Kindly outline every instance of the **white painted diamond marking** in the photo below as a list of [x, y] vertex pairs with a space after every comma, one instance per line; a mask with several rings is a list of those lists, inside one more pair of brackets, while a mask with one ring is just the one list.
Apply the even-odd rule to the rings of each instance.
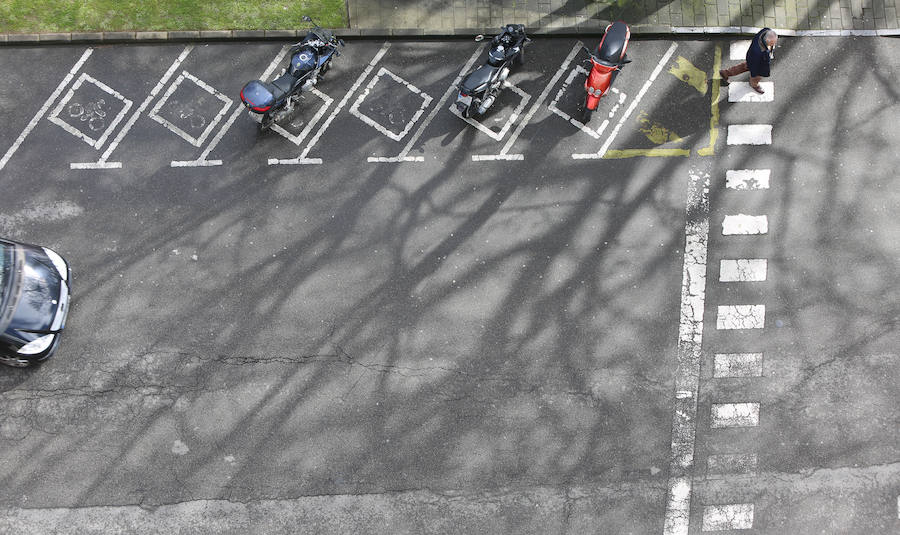
[[702, 525], [701, 529], [705, 532], [713, 531], [736, 530], [745, 530], [752, 529], [754, 513], [754, 504], [750, 503], [743, 504], [712, 505], [704, 507]]
[[[202, 146], [206, 139], [227, 112], [232, 103], [232, 99], [228, 97], [186, 71], [183, 71], [170, 86], [148, 115], [152, 119], [161, 124], [182, 138], [189, 143], [197, 147]], [[223, 107], [211, 121], [207, 125], [199, 137], [195, 138], [183, 130], [166, 119], [158, 115], [159, 111], [178, 87], [186, 78], [224, 103]]]
[[[402, 78], [396, 75], [382, 66], [377, 73], [359, 96], [349, 110], [351, 114], [357, 117], [391, 139], [398, 141], [402, 140], [409, 132], [430, 104], [433, 98]], [[359, 107], [383, 75], [389, 76], [397, 82], [403, 85], [412, 93], [420, 96], [423, 100], [422, 104], [400, 133], [396, 133], [359, 111]]]
[[516, 86], [511, 84], [506, 87], [521, 97], [521, 102], [514, 110], [507, 121], [499, 132], [495, 132], [478, 121], [471, 118], [466, 118], [461, 115], [455, 104], [451, 105], [449, 109], [453, 114], [470, 124], [497, 141], [501, 141], [524, 109], [531, 97]]
[[[295, 135], [278, 124], [273, 124], [270, 128], [296, 145], [300, 146], [309, 134], [313, 128], [324, 115], [327, 110], [334, 100], [314, 87], [310, 92], [323, 101], [323, 105], [319, 108], [313, 117], [298, 135]], [[254, 114], [254, 120], [259, 121], [261, 116]]]
[[[98, 150], [102, 147], [108, 137], [131, 108], [133, 102], [108, 86], [85, 73], [82, 73], [48, 118], [52, 122], [71, 134]], [[69, 102], [85, 81], [94, 85], [101, 90], [124, 103], [122, 109], [103, 131], [99, 138], [95, 140], [59, 117], [59, 113]], [[82, 106], [81, 112], [85, 111]]]
[[582, 122], [572, 117], [558, 108], [557, 104], [573, 81], [578, 74], [588, 75], [588, 71], [578, 64], [571, 71], [556, 95], [553, 101], [549, 103], [548, 108], [551, 112], [561, 117], [592, 137], [598, 140], [611, 122], [610, 121], [628, 96], [615, 87], [611, 89], [611, 92], [619, 96], [614, 100], [615, 103], [609, 111], [608, 116], [595, 131]]

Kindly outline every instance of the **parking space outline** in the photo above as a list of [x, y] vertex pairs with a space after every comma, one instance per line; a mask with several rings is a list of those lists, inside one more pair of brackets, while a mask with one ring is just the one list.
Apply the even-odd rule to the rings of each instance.
[[[349, 109], [350, 113], [389, 138], [399, 142], [406, 136], [416, 123], [433, 100], [433, 98], [418, 88], [394, 73], [384, 67], [380, 67], [378, 71], [354, 103]], [[408, 90], [414, 94], [422, 97], [422, 103], [411, 119], [407, 123], [404, 128], [399, 134], [394, 132], [358, 110], [360, 106], [381, 78], [386, 75], [402, 85]]]
[[[84, 141], [92, 147], [98, 150], [102, 147], [108, 137], [115, 129], [133, 105], [132, 101], [102, 82], [85, 73], [81, 74], [66, 94], [50, 114], [48, 120], [59, 126], [72, 135]], [[88, 82], [123, 103], [123, 108], [113, 119], [98, 139], [94, 139], [59, 117], [59, 113], [74, 96], [76, 91], [81, 87], [84, 82]]]
[[[172, 83], [148, 115], [152, 119], [161, 124], [186, 141], [198, 148], [202, 146], [208, 136], [215, 128], [232, 104], [233, 100], [185, 70]], [[224, 103], [224, 105], [201, 133], [199, 137], [195, 138], [177, 126], [158, 114], [170, 97], [185, 79], [192, 81], [196, 85]]]

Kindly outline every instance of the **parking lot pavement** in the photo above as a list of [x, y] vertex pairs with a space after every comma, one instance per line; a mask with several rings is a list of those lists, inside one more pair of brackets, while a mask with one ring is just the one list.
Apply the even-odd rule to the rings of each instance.
[[[246, 80], [277, 75], [285, 53], [281, 43], [97, 47], [3, 48], [3, 71], [22, 74], [0, 80], [0, 104], [11, 112], [0, 131], [0, 235], [54, 247], [74, 265], [74, 301], [61, 352], [38, 369], [0, 374], [3, 523], [24, 522], [38, 532], [103, 520], [130, 529], [165, 525], [160, 514], [209, 526], [208, 511], [257, 526], [273, 515], [322, 531], [579, 532], [602, 525], [607, 532], [634, 533], [752, 529], [758, 532], [892, 531], [897, 523], [896, 351], [894, 182], [897, 96], [888, 83], [897, 67], [894, 41], [801, 39], [782, 44], [768, 99], [748, 100], [739, 81], [722, 89], [713, 73], [730, 60], [730, 41], [633, 41], [626, 69], [589, 122], [581, 120], [582, 54], [575, 39], [537, 39], [493, 110], [470, 125], [451, 111], [457, 80], [483, 58], [484, 44], [471, 41], [353, 41], [289, 123], [264, 134], [241, 108], [238, 93]], [[839, 83], [817, 84], [833, 68], [849, 70]], [[861, 69], [860, 58], [877, 58], [879, 71]], [[836, 66], [828, 53], [853, 50]]]

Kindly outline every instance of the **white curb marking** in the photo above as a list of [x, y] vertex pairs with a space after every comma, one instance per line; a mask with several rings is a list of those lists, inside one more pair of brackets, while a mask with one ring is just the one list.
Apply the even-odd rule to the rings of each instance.
[[640, 102], [646, 92], [660, 73], [665, 65], [671, 57], [677, 47], [677, 43], [673, 42], [667, 51], [663, 56], [655, 68], [650, 77], [645, 83], [635, 98], [622, 116], [610, 135], [597, 153], [581, 154], [572, 154], [572, 159], [597, 159], [602, 158], [616, 137], [622, 126]]
[[[102, 147], [109, 135], [121, 121], [130, 109], [133, 102], [108, 86], [83, 72], [70, 89], [66, 96], [61, 100], [57, 106], [51, 113], [48, 120], [59, 126], [71, 134], [83, 140], [91, 146], [98, 150]], [[123, 103], [123, 107], [109, 125], [104, 129], [100, 137], [96, 140], [90, 137], [80, 130], [72, 126], [67, 122], [58, 116], [60, 112], [71, 99], [84, 82], [87, 81]]]
[[767, 234], [768, 228], [767, 215], [756, 216], [741, 214], [736, 215], [724, 216], [722, 234], [725, 235], [754, 235]]
[[715, 378], [743, 378], [762, 377], [763, 353], [728, 353], [726, 354], [715, 354], [713, 376]]
[[746, 169], [742, 170], [728, 170], [726, 173], [726, 187], [729, 189], [742, 190], [749, 190], [768, 189], [770, 180], [771, 169]]
[[38, 123], [74, 76], [93, 52], [93, 48], [88, 48], [63, 79], [54, 91], [31, 120], [26, 127], [7, 151], [0, 160], [0, 170], [2, 170], [25, 139]]
[[772, 142], [772, 125], [760, 124], [744, 124], [742, 125], [729, 125], [727, 133], [727, 145], [770, 145]]
[[307, 157], [312, 148], [318, 141], [337, 115], [343, 108], [358, 89], [390, 47], [390, 42], [385, 42], [379, 51], [373, 58], [326, 120], [306, 146], [299, 157], [290, 159], [281, 159], [271, 158], [267, 160], [268, 165], [323, 164], [322, 158], [309, 158]]
[[707, 459], [707, 479], [713, 479], [724, 476], [737, 475], [753, 476], [757, 474], [758, 458], [756, 454], [751, 453], [747, 454], [722, 454], [710, 455]]
[[449, 97], [458, 90], [458, 86], [464, 75], [468, 71], [478, 58], [484, 46], [479, 45], [453, 81], [439, 101], [413, 135], [398, 156], [394, 157], [369, 157], [368, 162], [387, 162], [391, 163], [408, 162], [423, 162], [425, 158], [421, 156], [411, 157], [407, 155], [421, 136], [426, 128], [434, 118]]
[[109, 144], [98, 162], [78, 163], [70, 163], [70, 169], [115, 169], [122, 168], [122, 162], [107, 162], [109, 157], [133, 126], [139, 117], [145, 110], [160, 91], [165, 85], [187, 56], [193, 49], [193, 45], [188, 45], [185, 48], [164, 74], [138, 109], [134, 112], [125, 125], [119, 132], [111, 143]]
[[686, 206], [688, 218], [685, 228], [685, 242], [675, 383], [676, 400], [673, 415], [670, 471], [664, 529], [664, 535], [688, 535], [689, 526], [697, 410], [703, 329], [709, 225], [709, 175], [691, 171]]
[[472, 155], [473, 161], [501, 160], [524, 160], [524, 154], [507, 154], [514, 144], [534, 115], [547, 97], [551, 89], [558, 81], [562, 74], [568, 67], [572, 60], [580, 50], [583, 45], [579, 40], [574, 46], [548, 84], [544, 88], [523, 119], [517, 126], [512, 135], [501, 150], [499, 155]]
[[752, 282], [765, 281], [767, 276], [767, 259], [722, 259], [720, 262], [720, 271], [719, 282]]
[[752, 529], [754, 513], [754, 506], [751, 502], [742, 504], [712, 505], [704, 507], [702, 525], [702, 531], [743, 530]]
[[717, 307], [716, 329], [723, 330], [750, 329], [760, 329], [764, 328], [765, 322], [765, 305], [726, 305]]
[[[202, 146], [206, 139], [225, 114], [232, 104], [232, 99], [186, 71], [182, 72], [170, 86], [148, 115], [152, 119], [165, 127], [189, 143], [198, 148]], [[197, 138], [194, 137], [158, 114], [170, 97], [186, 78], [202, 89], [221, 101], [224, 105]]]
[[[377, 73], [349, 109], [350, 113], [386, 136], [396, 141], [401, 141], [412, 128], [424, 112], [433, 99], [428, 95], [407, 81], [393, 73], [384, 67], [381, 67]], [[420, 96], [423, 101], [419, 108], [408, 122], [400, 133], [396, 133], [359, 111], [359, 107], [384, 74], [388, 76], [408, 89], [412, 93]]]
[[[521, 97], [521, 100], [512, 113], [499, 132], [495, 132], [479, 121], [472, 118], [465, 118], [454, 104], [449, 107], [450, 112], [492, 138], [497, 141], [501, 141], [524, 109], [531, 98], [531, 96], [516, 86], [511, 84], [506, 87]], [[501, 159], [491, 155], [483, 158], [477, 158], [473, 155], [473, 160], [489, 159]]]
[[749, 85], [749, 82], [741, 82], [735, 81], [728, 84], [728, 102], [734, 102], [744, 103], [751, 102], [774, 102], [774, 82], [761, 82], [760, 86], [764, 91], [763, 95], [758, 93]]
[[715, 429], [741, 427], [757, 427], [759, 424], [759, 418], [760, 404], [752, 402], [743, 402], [741, 403], [713, 403], [711, 407], [711, 427]]
[[[606, 129], [622, 104], [626, 101], [627, 95], [614, 87], [610, 89], [611, 93], [618, 95], [615, 100], [615, 103], [610, 110], [607, 117], [596, 130], [592, 129], [582, 122], [572, 117], [558, 108], [557, 104], [573, 81], [578, 74], [590, 75], [588, 71], [580, 65], [576, 65], [571, 71], [554, 98], [548, 106], [548, 109], [553, 113], [561, 117], [592, 137], [599, 140]], [[576, 46], [575, 54], [581, 49], [582, 43], [579, 41]], [[567, 66], [571, 59], [567, 59], [563, 66]]]

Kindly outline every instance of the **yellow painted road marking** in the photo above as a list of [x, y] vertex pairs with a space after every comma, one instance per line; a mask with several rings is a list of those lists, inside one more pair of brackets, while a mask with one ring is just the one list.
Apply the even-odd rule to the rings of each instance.
[[[677, 61], [678, 65], [670, 68], [668, 72], [680, 80], [695, 88], [701, 95], [705, 95], [707, 91], [707, 73], [693, 65], [689, 60], [679, 55]], [[717, 73], [717, 70], [713, 72]]]
[[603, 159], [620, 159], [644, 156], [651, 157], [676, 157], [680, 156], [687, 157], [691, 154], [689, 149], [674, 149], [652, 148], [650, 149], [635, 149], [613, 150], [609, 150], [604, 154]]
[[706, 147], [699, 149], [697, 153], [701, 156], [710, 156], [715, 154], [715, 146], [718, 138], [719, 114], [719, 108], [718, 104], [721, 86], [721, 79], [718, 73], [721, 67], [722, 47], [717, 44], [715, 50], [713, 72], [712, 82], [711, 101], [710, 136], [710, 144]]
[[646, 111], [641, 111], [638, 117], [638, 121], [644, 126], [638, 129], [652, 142], [657, 145], [661, 145], [670, 142], [678, 143], [684, 140], [674, 132], [655, 122], [651, 122]]

